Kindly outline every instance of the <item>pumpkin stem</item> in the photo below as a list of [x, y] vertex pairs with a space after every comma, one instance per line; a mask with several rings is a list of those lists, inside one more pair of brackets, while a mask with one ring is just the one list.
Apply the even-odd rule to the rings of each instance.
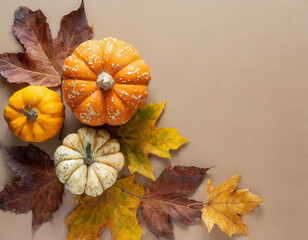
[[30, 122], [35, 122], [38, 115], [37, 111], [29, 106], [28, 105], [25, 109], [24, 107], [21, 109], [23, 114], [27, 117], [27, 121]]
[[91, 145], [92, 144], [88, 143], [85, 150], [85, 154], [83, 158], [85, 164], [88, 166], [95, 162], [95, 161], [92, 156], [91, 149]]
[[112, 89], [115, 82], [114, 81], [112, 77], [112, 76], [107, 73], [103, 71], [98, 77], [96, 82], [98, 86], [106, 91]]

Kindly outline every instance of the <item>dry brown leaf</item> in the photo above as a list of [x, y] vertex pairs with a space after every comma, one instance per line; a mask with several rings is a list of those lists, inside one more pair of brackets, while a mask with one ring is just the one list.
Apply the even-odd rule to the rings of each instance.
[[[202, 203], [188, 198], [186, 195], [195, 191], [203, 181], [208, 168], [204, 168], [177, 166], [171, 167], [169, 165], [155, 181], [148, 184], [145, 189], [145, 194], [140, 206], [141, 214], [149, 229], [157, 238], [162, 237], [170, 240], [174, 239], [173, 226], [170, 220], [170, 216], [185, 225], [190, 225], [195, 222], [201, 220], [201, 213]], [[192, 207], [186, 207], [191, 203]]]
[[11, 184], [7, 184], [0, 193], [0, 208], [4, 211], [13, 211], [16, 213], [26, 213], [32, 210], [33, 219], [32, 220], [32, 229], [35, 230], [43, 223], [50, 220], [53, 212], [57, 210], [62, 202], [63, 186], [59, 181], [55, 173], [53, 160], [44, 152], [38, 148], [30, 144], [28, 147], [20, 146], [12, 147], [7, 150], [10, 157], [7, 162], [13, 170], [21, 177], [21, 179]]
[[63, 17], [61, 23], [57, 38], [53, 39], [45, 16], [41, 10], [32, 11], [26, 7], [19, 7], [15, 12], [13, 30], [16, 37], [25, 49], [25, 53], [4, 53], [0, 55], [0, 72], [3, 77], [7, 78], [7, 81], [13, 83], [27, 83], [31, 85], [40, 85], [48, 87], [55, 87], [61, 84], [61, 68], [66, 57], [71, 54], [76, 47], [81, 43], [93, 37], [92, 29], [88, 25], [84, 9], [84, 4], [82, 0], [81, 6], [78, 9]]

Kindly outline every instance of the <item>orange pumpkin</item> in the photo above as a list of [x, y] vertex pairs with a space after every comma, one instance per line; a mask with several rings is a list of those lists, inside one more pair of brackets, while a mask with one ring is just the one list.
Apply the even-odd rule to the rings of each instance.
[[66, 102], [72, 110], [74, 114], [82, 123], [93, 126], [99, 126], [106, 123], [112, 125], [120, 125], [125, 123], [131, 119], [136, 110], [143, 106], [148, 95], [148, 90], [147, 86], [151, 79], [150, 70], [146, 63], [141, 59], [137, 51], [130, 45], [114, 38], [106, 38], [100, 41], [96, 40], [90, 40], [85, 42], [78, 46], [71, 56], [67, 57], [62, 68], [63, 81], [62, 85], [63, 95]]
[[16, 92], [10, 97], [9, 102], [4, 111], [3, 115], [12, 133], [24, 141], [29, 142], [42, 142], [55, 136], [60, 130], [63, 124], [65, 115], [65, 108], [58, 93], [43, 86], [28, 86]]

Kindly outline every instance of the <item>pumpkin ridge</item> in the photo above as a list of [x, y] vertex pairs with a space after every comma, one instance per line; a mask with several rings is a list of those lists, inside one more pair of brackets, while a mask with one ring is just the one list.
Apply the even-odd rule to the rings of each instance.
[[[103, 162], [103, 163], [102, 162], [98, 162], [95, 160], [97, 163], [100, 163], [104, 164], [110, 167], [114, 168], [116, 168], [107, 162]], [[109, 153], [102, 156], [107, 156], [111, 154], [118, 153], [116, 152], [112, 153]], [[94, 159], [95, 159], [95, 158], [94, 157]]]
[[[82, 99], [81, 100], [80, 102], [76, 103], [74, 103], [74, 107], [70, 107], [72, 106], [69, 107], [73, 110], [74, 109], [80, 104], [88, 97], [94, 93], [94, 92], [100, 88], [97, 87], [95, 88], [87, 95]], [[93, 82], [95, 81], [91, 80], [78, 79], [77, 81], [88, 81]], [[75, 79], [67, 79], [65, 80], [64, 81], [68, 80], [66, 81], [76, 81]], [[63, 88], [63, 85], [62, 86]]]
[[[115, 170], [117, 170], [112, 166], [108, 166], [107, 164], [98, 162], [96, 163], [99, 164], [105, 165]], [[116, 180], [118, 176], [118, 175], [119, 174], [115, 175], [114, 174], [112, 171], [111, 173], [115, 178]], [[117, 171], [116, 171], [117, 173], [119, 172]]]
[[[98, 88], [97, 90], [101, 92], [103, 100], [101, 103], [102, 105], [102, 110], [103, 114], [102, 117], [106, 118], [107, 114], [106, 105], [106, 96], [105, 92], [108, 92], [104, 90], [98, 87]], [[97, 136], [96, 134], [95, 141], [96, 141]], [[108, 91], [110, 91], [109, 89]], [[97, 134], [97, 131], [96, 132]]]
[[[111, 167], [105, 164], [106, 163], [102, 163], [96, 162], [98, 163], [94, 166], [98, 167], [100, 165], [104, 165], [110, 168], [111, 168], [111, 169], [116, 171], [117, 175], [114, 175], [114, 172], [110, 171], [112, 172], [110, 172], [112, 176], [113, 176], [115, 180], [113, 184], [112, 185], [114, 184], [117, 179], [118, 175], [118, 171], [113, 167]], [[106, 189], [110, 188], [111, 187], [107, 187]], [[105, 190], [105, 189], [103, 186], [104, 190]]]
[[[115, 92], [114, 89], [109, 90], [113, 92], [111, 93], [113, 93], [115, 94], [111, 97], [116, 97], [122, 105], [122, 108], [123, 106], [125, 110], [126, 106], [125, 104], [124, 106], [124, 103], [122, 101]], [[113, 115], [114, 114], [109, 111], [105, 110], [105, 107], [104, 109], [107, 117], [110, 118], [113, 116]], [[113, 106], [114, 104], [107, 101], [106, 104], [106, 106]], [[110, 124], [109, 122], [108, 124]], [[113, 125], [112, 123], [111, 125]]]
[[127, 106], [128, 107], [123, 101], [120, 96], [119, 96], [115, 90], [116, 89], [112, 89], [112, 90], [115, 94], [119, 100], [125, 107], [125, 110]]
[[[132, 62], [119, 71], [113, 76], [116, 83], [123, 83], [135, 85], [144, 85], [148, 86], [150, 84], [151, 78], [151, 72], [148, 66], [145, 61], [141, 58]], [[130, 73], [131, 70], [135, 70], [135, 71]], [[140, 68], [137, 71], [136, 68]], [[131, 76], [135, 74], [136, 74], [136, 76]], [[124, 78], [130, 78], [128, 79], [122, 79]], [[137, 81], [138, 77], [139, 76], [139, 81], [138, 79]], [[141, 75], [137, 75], [139, 74], [141, 74]]]
[[[96, 120], [96, 123], [92, 123], [96, 126], [100, 126], [102, 125], [101, 121], [105, 122], [106, 114], [106, 110], [104, 106], [105, 104], [105, 97], [104, 90], [100, 89], [98, 89], [90, 95], [79, 104], [79, 105], [72, 108], [74, 115], [83, 123], [87, 125], [91, 125], [89, 123], [94, 121], [95, 122]], [[100, 101], [97, 100], [101, 97]], [[84, 107], [85, 111], [81, 109], [83, 109]]]
[[[19, 130], [16, 134], [16, 136], [20, 136], [21, 131], [23, 128], [23, 127], [26, 123], [25, 121], [23, 125], [20, 129], [19, 127]], [[24, 117], [20, 116], [20, 117], [18, 117], [10, 122], [9, 128], [11, 128], [11, 126], [10, 126], [14, 121], [19, 119], [22, 118], [24, 121]]]
[[[122, 94], [126, 95], [128, 97], [132, 98], [136, 100], [141, 100], [144, 95], [148, 95], [148, 89], [147, 85], [137, 84], [133, 85], [135, 86], [134, 89], [135, 92], [133, 93], [129, 92], [132, 90], [131, 87], [132, 84], [120, 83], [115, 83], [114, 91], [117, 91], [121, 93]], [[139, 99], [136, 95], [136, 94], [141, 95], [141, 98], [139, 95]], [[137, 106], [140, 103], [136, 103]], [[117, 96], [120, 98], [121, 98], [121, 96]], [[124, 93], [120, 92], [123, 91]], [[128, 85], [130, 86], [125, 86]]]
[[123, 80], [117, 81], [119, 80], [115, 81], [115, 84], [126, 85], [142, 86], [148, 86], [148, 84], [139, 84], [124, 82], [126, 83], [121, 82], [119, 82]]
[[98, 89], [94, 89], [96, 90], [90, 93], [92, 94], [90, 94], [86, 97], [79, 103], [77, 104], [73, 107], [72, 106], [72, 110], [73, 110], [80, 105], [84, 103], [84, 101], [88, 99], [90, 97], [92, 97], [90, 96], [96, 92], [96, 91], [100, 91], [102, 89], [96, 88]]
[[[103, 46], [105, 43], [104, 41], [109, 41], [109, 42], [107, 42], [106, 47], [109, 47], [110, 46], [110, 41], [114, 41], [112, 42], [118, 44], [118, 43], [116, 42], [120, 40], [114, 38], [108, 37], [110, 38], [105, 38], [99, 41], [99, 48], [102, 54], [102, 56], [105, 56], [105, 50], [107, 49], [103, 48]], [[105, 68], [105, 63], [109, 63], [113, 55], [115, 54], [116, 48], [117, 47], [114, 47], [118, 45], [114, 45], [113, 46], [111, 50], [113, 50], [109, 52], [109, 57], [111, 58], [106, 58], [104, 62], [104, 59], [102, 62], [104, 63], [103, 67], [103, 71], [107, 70]]]
[[88, 177], [89, 167], [91, 166], [87, 166], [87, 173], [86, 177], [85, 190], [86, 191], [88, 184]]
[[132, 117], [137, 109], [143, 106], [148, 95], [148, 89], [146, 85], [135, 85], [137, 86], [122, 84], [115, 84], [114, 89], [113, 89], [115, 93], [120, 100], [126, 108], [126, 112], [130, 113], [130, 118]]
[[38, 117], [44, 115], [42, 116], [57, 118], [61, 118], [61, 112], [53, 114], [49, 114], [43, 113], [40, 109], [40, 107], [36, 107], [38, 108], [32, 108], [35, 109], [37, 111], [38, 115]]
[[101, 147], [101, 148], [98, 148], [99, 144], [98, 146], [98, 138], [103, 138], [99, 135], [98, 130], [96, 130], [96, 134], [92, 145], [92, 155], [96, 163], [95, 156], [97, 152], [98, 151], [108, 142], [111, 138], [110, 139], [110, 135], [106, 130], [102, 129], [99, 129], [105, 131], [109, 136], [107, 140], [105, 142]]
[[[70, 149], [78, 152], [82, 154], [84, 153], [81, 152], [77, 149], [70, 146], [64, 145], [64, 144], [62, 145]], [[68, 160], [72, 160], [74, 159], [70, 159]], [[75, 160], [79, 160], [81, 159], [77, 159]]]
[[8, 102], [8, 106], [14, 110], [19, 113], [22, 113], [22, 110], [17, 108], [9, 103]]
[[93, 169], [96, 175], [96, 176], [98, 179], [103, 189], [103, 193], [105, 190], [105, 188], [99, 177], [97, 172], [94, 166], [93, 165]]
[[61, 118], [61, 114], [57, 115], [58, 114], [47, 114], [43, 113], [40, 111], [38, 110], [40, 109], [34, 109], [37, 110], [38, 115], [37, 118], [39, 118], [41, 116], [50, 117], [57, 118]]
[[[77, 160], [83, 160], [83, 158], [82, 157], [78, 158], [79, 157], [75, 158], [69, 158], [58, 162], [57, 165], [64, 161]], [[78, 151], [76, 150], [75, 150], [76, 152]], [[80, 153], [79, 151], [78, 153]]]
[[[41, 104], [44, 103], [44, 99], [48, 97], [49, 97], [48, 92], [49, 91], [45, 91], [46, 93], [43, 98], [41, 98], [37, 105], [37, 108], [41, 109], [42, 105], [41, 107]], [[55, 99], [51, 101], [47, 101], [47, 103], [54, 102], [56, 102]], [[58, 100], [61, 100], [61, 98], [57, 93]]]
[[82, 81], [95, 82], [94, 80], [88, 79], [80, 79], [66, 78], [67, 79], [63, 79], [63, 81]]
[[[120, 69], [114, 72], [111, 76], [114, 77], [114, 75], [115, 75], [123, 69], [129, 65], [135, 62], [136, 61], [141, 59], [141, 58], [138, 52], [136, 51], [138, 55], [136, 55], [137, 58], [136, 59], [132, 58], [131, 61], [130, 61], [124, 66]], [[113, 55], [110, 60], [111, 61], [113, 59]]]
[[41, 124], [37, 121], [36, 121], [34, 122], [33, 123], [33, 124], [37, 124], [45, 133], [46, 129], [42, 124]]
[[[118, 150], [110, 151], [112, 152], [107, 152], [101, 156], [105, 156], [105, 155], [114, 153], [119, 152], [120, 146], [119, 142], [115, 139], [109, 139], [99, 150], [99, 151], [103, 149], [106, 150], [106, 146], [110, 145], [109, 146], [111, 145], [109, 144], [115, 143], [113, 144], [118, 144], [119, 148]], [[96, 158], [97, 157], [96, 155], [98, 151], [95, 153]]]
[[[113, 89], [112, 89], [108, 91], [109, 92], [105, 94], [104, 99], [105, 100], [104, 105], [105, 103], [104, 108], [104, 110], [107, 117], [107, 118], [111, 118], [113, 116], [109, 109], [112, 107], [114, 107], [115, 103], [114, 102], [114, 98], [118, 98], [116, 94], [115, 94]], [[108, 141], [110, 139], [109, 137]], [[100, 149], [96, 150], [99, 151], [99, 150]], [[121, 102], [120, 103], [123, 105]], [[108, 124], [110, 124], [109, 122]]]
[[[81, 165], [80, 165], [75, 168], [74, 169], [70, 174], [65, 183], [63, 184], [67, 184], [66, 183], [71, 176], [77, 169], [83, 165], [82, 163]], [[64, 161], [78, 160], [83, 160], [81, 159], [68, 159], [70, 160], [66, 160]], [[62, 162], [64, 162], [63, 160]]]
[[[68, 149], [73, 151], [73, 153], [75, 152], [79, 154], [79, 155], [76, 156], [78, 157], [63, 158], [63, 157], [62, 155], [60, 159], [58, 156], [57, 160], [54, 159], [56, 166], [61, 162], [63, 161], [70, 160], [83, 160], [82, 156], [83, 154], [77, 150], [75, 149], [73, 149], [63, 145], [59, 146], [61, 147], [58, 147], [55, 153], [57, 153], [57, 150], [62, 147], [61, 151], [62, 150], [63, 151]], [[66, 154], [65, 157], [68, 157]], [[62, 160], [63, 159], [65, 160]]]
[[73, 52], [72, 56], [73, 55], [74, 55], [80, 60], [87, 66], [89, 70], [97, 76], [99, 75], [95, 72], [94, 72], [93, 68], [92, 70], [91, 67], [87, 64], [89, 63], [85, 62], [77, 52]]
[[[76, 173], [74, 172], [78, 170], [76, 169], [82, 168], [80, 167], [84, 167], [82, 166], [86, 164], [82, 164], [79, 166], [73, 171], [71, 173], [67, 179], [65, 183], [66, 184], [69, 179], [70, 179], [73, 174], [74, 173]], [[79, 160], [77, 159], [71, 159], [67, 161], [74, 160]]]
[[41, 111], [38, 110], [40, 109], [34, 109], [37, 110], [38, 114], [38, 117], [43, 115], [43, 116], [55, 118], [61, 118], [62, 113], [61, 112], [57, 113], [50, 114], [52, 113], [48, 114], [44, 113]]
[[31, 141], [30, 141], [31, 143], [33, 138], [34, 140], [33, 129], [33, 123], [28, 123], [26, 122], [28, 121], [26, 121], [20, 131], [19, 135], [17, 136], [21, 136], [20, 135], [23, 131], [23, 130], [27, 125], [28, 124], [29, 126], [30, 129], [31, 127], [29, 134], [31, 138], [30, 137]]

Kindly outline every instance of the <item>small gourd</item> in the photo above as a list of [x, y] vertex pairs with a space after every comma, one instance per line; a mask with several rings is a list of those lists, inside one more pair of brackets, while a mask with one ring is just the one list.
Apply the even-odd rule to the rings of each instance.
[[75, 194], [86, 194], [93, 197], [97, 196], [101, 194], [115, 183], [119, 172], [124, 167], [124, 157], [120, 150], [120, 145], [116, 139], [110, 139], [110, 134], [106, 131], [102, 129], [96, 130], [93, 128], [84, 127], [79, 129], [76, 133], [69, 134], [64, 138], [62, 146], [58, 147], [54, 155], [54, 159], [56, 167], [56, 173], [60, 182], [62, 182], [69, 191]]
[[122, 41], [112, 38], [106, 38], [100, 41], [98, 40], [90, 40], [83, 43], [76, 48], [72, 55], [66, 58], [62, 70], [63, 82], [62, 87], [64, 99], [75, 115], [82, 123], [92, 126], [99, 126], [104, 124], [115, 125], [120, 125], [125, 123], [131, 119], [137, 109], [143, 106], [148, 95], [148, 89], [147, 85], [150, 83], [151, 77], [150, 69], [146, 63], [141, 58], [136, 49], [132, 46]]
[[27, 142], [41, 142], [53, 137], [57, 134], [62, 127], [65, 115], [65, 108], [58, 93], [43, 86], [28, 86], [14, 93], [9, 100], [8, 104], [4, 110], [4, 117], [12, 133], [16, 136]]

